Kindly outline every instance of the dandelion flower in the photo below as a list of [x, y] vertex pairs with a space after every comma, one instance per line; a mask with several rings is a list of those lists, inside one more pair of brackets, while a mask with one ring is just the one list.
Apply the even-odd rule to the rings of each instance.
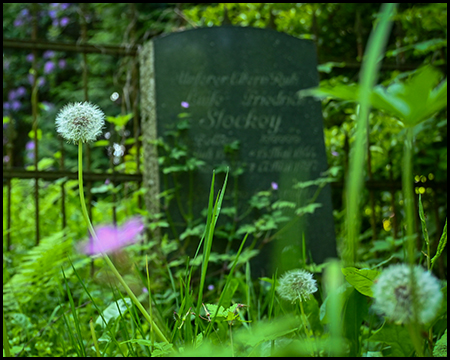
[[102, 132], [105, 122], [105, 115], [101, 109], [96, 105], [86, 102], [82, 103], [78, 103], [68, 104], [59, 112], [56, 118], [56, 130], [66, 140], [73, 143], [95, 141]]
[[125, 246], [136, 242], [138, 233], [141, 233], [144, 228], [141, 218], [137, 217], [129, 220], [125, 224], [118, 228], [109, 225], [100, 227], [96, 229], [97, 239], [91, 238], [88, 243], [81, 246], [82, 252], [88, 255], [95, 255], [103, 253], [110, 253], [116, 251]]
[[296, 269], [288, 272], [283, 275], [278, 282], [278, 286], [277, 290], [280, 296], [288, 301], [295, 302], [297, 299], [301, 301], [305, 299], [309, 299], [309, 295], [317, 291], [316, 280], [313, 279], [313, 274], [301, 269]]
[[[374, 285], [373, 292], [375, 300], [374, 309], [377, 313], [384, 315], [397, 323], [409, 323], [413, 318], [413, 313], [412, 294], [410, 280], [410, 266], [405, 264], [393, 265], [384, 270]], [[421, 266], [415, 266], [413, 272], [415, 284], [414, 285], [417, 319], [421, 323], [426, 323], [434, 318], [441, 303], [442, 299], [439, 282], [430, 272], [426, 271]]]

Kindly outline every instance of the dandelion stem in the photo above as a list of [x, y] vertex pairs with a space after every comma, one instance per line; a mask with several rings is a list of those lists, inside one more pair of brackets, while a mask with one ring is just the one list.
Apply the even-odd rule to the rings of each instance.
[[[132, 291], [128, 286], [112, 262], [106, 254], [103, 254], [104, 259], [110, 268], [113, 273], [124, 288], [135, 305], [141, 312], [144, 317], [150, 324], [153, 330], [160, 340], [166, 343], [170, 343], [169, 342], [148, 313], [136, 297]], [[79, 188], [81, 207], [83, 215], [88, 227], [94, 241], [98, 241], [98, 239], [87, 212], [84, 195], [82, 169], [83, 169], [82, 160], [82, 143], [83, 142], [79, 141], [79, 150], [78, 154], [79, 166]]]
[[298, 302], [300, 307], [301, 313], [301, 317], [305, 333], [307, 337], [307, 339], [311, 341], [311, 347], [312, 345], [311, 354], [313, 356], [315, 356], [314, 335], [311, 328], [310, 329], [310, 325], [303, 308], [302, 299], [299, 299]]

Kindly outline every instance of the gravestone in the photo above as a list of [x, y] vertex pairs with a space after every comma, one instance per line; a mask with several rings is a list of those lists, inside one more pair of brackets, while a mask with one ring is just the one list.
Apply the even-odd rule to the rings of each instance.
[[[233, 165], [244, 167], [244, 173], [239, 178], [239, 199], [243, 203], [258, 191], [269, 189], [277, 184], [280, 199], [295, 201], [302, 205], [315, 193], [315, 187], [309, 187], [301, 193], [291, 191], [293, 182], [317, 179], [327, 167], [323, 135], [323, 123], [320, 103], [312, 98], [298, 98], [297, 91], [318, 85], [317, 59], [313, 42], [296, 38], [273, 30], [235, 27], [214, 27], [190, 30], [156, 38], [144, 45], [141, 51], [141, 106], [143, 129], [143, 142], [145, 162], [144, 183], [149, 190], [146, 200], [147, 209], [154, 213], [159, 212], [157, 196], [161, 189], [156, 150], [152, 141], [161, 136], [179, 120], [178, 114], [184, 112], [190, 113], [190, 128], [186, 130], [189, 146], [196, 158], [203, 160], [205, 164], [195, 176], [194, 186], [197, 197], [194, 202], [201, 202], [203, 207], [207, 205], [213, 169], [227, 160], [224, 147], [238, 140], [239, 146]], [[336, 250], [330, 191], [328, 184], [314, 201], [323, 204], [311, 215], [305, 216], [301, 226], [292, 228], [283, 248], [295, 253], [302, 243], [303, 233], [314, 262], [319, 263], [329, 257], [336, 256]]]

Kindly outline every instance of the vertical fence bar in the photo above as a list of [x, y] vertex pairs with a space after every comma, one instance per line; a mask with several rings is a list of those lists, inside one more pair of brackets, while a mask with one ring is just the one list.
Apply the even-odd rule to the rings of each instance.
[[[65, 228], [67, 224], [65, 206], [65, 180], [61, 185], [61, 204], [62, 224], [62, 229], [64, 229]], [[60, 159], [60, 171], [64, 171], [65, 167], [64, 163], [65, 157], [64, 146], [64, 142], [62, 138], [61, 137], [59, 138], [60, 142], [60, 154], [61, 152]]]
[[[377, 237], [376, 219], [375, 206], [375, 194], [373, 189], [369, 189], [369, 202], [371, 210], [370, 218], [370, 222], [372, 230], [372, 240], [375, 240]], [[371, 182], [373, 180], [373, 176], [371, 162], [370, 139], [370, 129], [368, 129], [367, 134], [367, 155], [368, 177]]]
[[[136, 154], [135, 158], [136, 164], [136, 172], [139, 173], [140, 171], [140, 143], [139, 139], [140, 129], [139, 106], [138, 107], [139, 93], [139, 85], [138, 80], [139, 72], [138, 65], [139, 63], [137, 54], [132, 57], [132, 87], [131, 98], [133, 118], [133, 135], [135, 140]], [[131, 17], [132, 25], [130, 32], [130, 37], [131, 45], [134, 46], [137, 42], [136, 31], [136, 27], [138, 16], [137, 9], [135, 3], [130, 3], [130, 13]], [[138, 208], [142, 209], [143, 205], [143, 199], [141, 195], [139, 195], [137, 201], [138, 199]], [[137, 183], [139, 189], [142, 185], [141, 181]]]
[[[393, 215], [392, 219], [393, 239], [397, 239], [398, 233], [398, 218], [395, 203], [395, 190], [392, 186], [390, 189], [391, 199], [391, 206]], [[389, 165], [389, 178], [391, 183], [395, 182], [394, 181], [393, 172], [393, 166], [391, 162]]]
[[[37, 59], [38, 53], [35, 48], [32, 53], [33, 53], [32, 69], [33, 81], [31, 98], [32, 112], [32, 129], [34, 133], [34, 169], [36, 173], [38, 170], [38, 98], [38, 84]], [[39, 180], [36, 176], [34, 190], [35, 216], [35, 242], [38, 246], [40, 238], [39, 217]], [[38, 37], [38, 15], [39, 5], [36, 3], [32, 3], [32, 40], [36, 41]]]
[[[115, 173], [114, 162], [114, 157], [113, 150], [114, 152], [113, 143], [113, 137], [115, 124], [111, 123], [110, 122], [109, 150], [110, 148], [109, 158], [110, 168], [113, 174]], [[117, 225], [116, 206], [115, 204], [116, 202], [115, 192], [113, 191], [111, 195], [112, 197], [112, 202], [113, 204], [112, 209], [112, 213], [113, 223]], [[111, 181], [110, 179], [110, 184], [115, 187], [115, 184], [112, 179]]]
[[[7, 129], [7, 142], [6, 147], [7, 155], [9, 159], [6, 165], [7, 169], [12, 170], [12, 164], [14, 156], [14, 142], [16, 131], [15, 133], [14, 127], [15, 123], [14, 119], [10, 116], [9, 123]], [[7, 223], [6, 250], [4, 251], [9, 251], [11, 246], [11, 224], [12, 206], [11, 202], [12, 184], [11, 178], [7, 178]]]
[[[86, 44], [88, 39], [87, 30], [87, 23], [86, 19], [87, 11], [87, 3], [79, 3], [80, 11], [80, 18], [81, 40], [81, 44]], [[85, 101], [89, 101], [88, 88], [88, 65], [87, 56], [86, 52], [82, 52], [82, 67], [83, 71], [82, 75], [84, 98]], [[90, 220], [93, 222], [92, 211], [92, 195], [91, 190], [92, 186], [92, 182], [88, 180], [85, 183], [87, 195], [87, 209]], [[89, 171], [91, 167], [91, 159], [90, 146], [88, 142], [85, 144], [86, 162], [86, 170]]]

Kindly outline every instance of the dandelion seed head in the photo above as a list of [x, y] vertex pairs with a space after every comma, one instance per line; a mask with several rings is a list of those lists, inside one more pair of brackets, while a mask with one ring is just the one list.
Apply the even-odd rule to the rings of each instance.
[[66, 140], [73, 143], [95, 141], [99, 135], [101, 135], [105, 122], [105, 115], [101, 109], [96, 105], [86, 102], [80, 102], [78, 103], [68, 104], [59, 112], [56, 118], [56, 131]]
[[298, 300], [302, 301], [308, 299], [311, 294], [317, 291], [316, 280], [313, 279], [313, 274], [301, 269], [296, 269], [287, 272], [279, 279], [277, 291], [281, 297], [289, 301], [294, 302]]
[[[373, 286], [373, 291], [375, 302], [373, 307], [376, 312], [387, 317], [400, 324], [410, 323], [414, 318], [413, 314], [412, 291], [410, 281], [410, 266], [406, 264], [400, 264], [398, 265], [393, 265], [384, 270]], [[426, 323], [434, 318], [441, 303], [442, 299], [442, 295], [439, 282], [430, 272], [426, 271], [420, 266], [415, 266], [413, 272], [415, 282], [414, 287], [416, 304], [417, 320], [421, 323]]]

